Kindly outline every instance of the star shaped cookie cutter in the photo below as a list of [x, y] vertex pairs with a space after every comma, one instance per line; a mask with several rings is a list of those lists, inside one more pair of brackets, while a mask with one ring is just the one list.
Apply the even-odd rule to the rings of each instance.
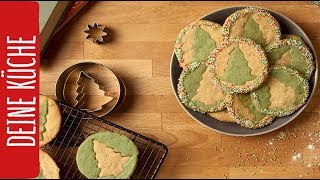
[[86, 39], [91, 39], [93, 43], [103, 43], [105, 41], [104, 38], [104, 37], [108, 35], [107, 30], [108, 29], [104, 26], [97, 23], [93, 23], [95, 24], [92, 26], [89, 24], [88, 23], [87, 28], [88, 29], [84, 30], [84, 34], [85, 33], [87, 34]]

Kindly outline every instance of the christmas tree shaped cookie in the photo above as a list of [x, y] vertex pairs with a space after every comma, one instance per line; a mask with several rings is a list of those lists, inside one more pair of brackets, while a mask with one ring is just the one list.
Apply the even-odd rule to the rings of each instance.
[[98, 111], [102, 109], [102, 106], [108, 103], [114, 99], [113, 97], [106, 95], [105, 96], [105, 91], [103, 89], [99, 84], [94, 81], [94, 79], [82, 71], [81, 70], [80, 75], [80, 76], [77, 82], [78, 88], [77, 86], [77, 90], [76, 90], [78, 94], [75, 98], [77, 102], [74, 106], [83, 110], [87, 110], [89, 112]]
[[179, 35], [176, 41], [174, 51], [177, 58], [179, 62], [181, 67], [185, 68], [189, 66], [193, 62], [203, 62], [207, 60], [211, 52], [217, 45], [221, 43], [222, 39], [220, 31], [222, 27], [218, 24], [210, 21], [203, 20], [199, 20], [189, 25], [182, 30]]
[[266, 52], [270, 65], [283, 65], [288, 66], [294, 69], [299, 71], [304, 78], [309, 79], [314, 71], [315, 67], [312, 54], [307, 47], [302, 41], [298, 41], [293, 39], [284, 39], [277, 42], [271, 44], [266, 47]]
[[301, 76], [299, 72], [286, 66], [281, 66], [273, 66], [270, 70], [270, 75], [263, 85], [256, 90], [250, 94], [256, 109], [265, 114], [270, 115], [275, 117], [279, 117], [286, 116], [291, 114], [302, 106], [306, 101], [308, 97], [309, 93], [309, 86], [308, 81]]
[[136, 167], [139, 153], [137, 148], [131, 140], [125, 136], [117, 133], [108, 131], [108, 132], [99, 133], [89, 136], [79, 147], [76, 157], [76, 161], [78, 168], [83, 175], [90, 179], [96, 178], [107, 179], [127, 179], [131, 177]]
[[238, 94], [231, 94], [227, 95], [226, 100], [227, 109], [231, 115], [236, 121], [236, 122], [242, 126], [249, 128], [254, 128], [252, 129], [264, 127], [266, 125], [272, 122], [273, 120], [272, 116], [263, 114], [263, 113], [256, 109], [250, 97], [250, 96], [249, 92], [245, 94], [242, 93]]
[[251, 91], [255, 89], [263, 83], [267, 76], [268, 72], [268, 63], [264, 52], [261, 47], [249, 39], [241, 38], [235, 38], [231, 37], [228, 41], [226, 41], [216, 48], [212, 53], [209, 59], [208, 63], [212, 74], [212, 78], [214, 83], [221, 87], [224, 91], [232, 93], [246, 93]]
[[269, 12], [259, 7], [248, 7], [237, 11], [230, 15], [225, 21], [222, 28], [222, 34], [225, 40], [231, 37], [242, 37], [251, 39], [263, 47], [276, 41], [280, 40], [281, 35], [279, 23], [276, 20]]
[[183, 70], [180, 76], [178, 86], [178, 95], [182, 103], [183, 103], [190, 108], [194, 110], [202, 113], [209, 112], [214, 112], [219, 111], [225, 108], [225, 103], [224, 99], [226, 94], [214, 84], [212, 83], [211, 74], [205, 63], [194, 62], [187, 68]]
[[40, 121], [39, 125], [40, 127], [39, 135], [41, 136], [39, 138], [40, 142], [40, 146], [42, 146], [48, 143], [55, 138], [59, 131], [61, 123], [61, 117], [60, 110], [56, 102], [52, 99], [46, 96], [40, 95], [40, 111], [39, 115]]

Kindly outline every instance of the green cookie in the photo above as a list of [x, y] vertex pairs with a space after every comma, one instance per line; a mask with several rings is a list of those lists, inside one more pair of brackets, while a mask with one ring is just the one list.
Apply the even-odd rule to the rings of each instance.
[[179, 78], [179, 82], [177, 87], [179, 99], [188, 107], [194, 110], [202, 113], [209, 112], [214, 112], [219, 111], [225, 108], [225, 101], [224, 99], [226, 94], [214, 84], [212, 82], [211, 75], [210, 71], [205, 63], [194, 62], [187, 68], [183, 70]]
[[227, 109], [233, 118], [234, 119], [235, 119], [237, 123], [244, 127], [255, 129], [257, 128], [261, 128], [269, 124], [273, 121], [274, 118], [269, 115], [266, 115], [262, 113], [258, 110], [256, 109], [250, 97], [250, 96], [249, 92], [245, 94], [231, 94], [227, 95], [226, 99], [226, 103]]
[[92, 135], [87, 138], [79, 147], [76, 157], [76, 161], [78, 168], [83, 175], [90, 179], [127, 179], [131, 177], [135, 170], [137, 164], [139, 152], [135, 144], [130, 139], [123, 135], [113, 132], [109, 132], [97, 133]]
[[255, 42], [263, 47], [276, 41], [280, 40], [281, 35], [279, 23], [276, 20], [268, 11], [259, 7], [248, 7], [237, 11], [230, 15], [225, 21], [222, 28], [222, 35], [224, 39], [228, 39], [231, 37], [242, 37], [251, 39], [255, 41]]
[[175, 54], [179, 62], [181, 67], [184, 68], [188, 67], [192, 62], [203, 62], [207, 60], [211, 52], [222, 40], [220, 31], [221, 29], [221, 25], [210, 21], [203, 20], [199, 20], [189, 25], [182, 30], [179, 35], [176, 41], [174, 49]]
[[298, 71], [294, 70], [289, 67], [283, 66], [274, 66], [270, 68], [270, 75], [263, 85], [256, 90], [250, 94], [252, 99], [255, 106], [260, 112], [276, 117], [281, 117], [289, 115], [293, 113], [303, 105], [305, 104], [309, 94], [309, 85], [307, 80], [302, 77]]
[[231, 37], [229, 40], [224, 42], [213, 51], [210, 56], [208, 62], [212, 75], [213, 82], [219, 86], [223, 90], [230, 93], [244, 93], [251, 92], [262, 84], [266, 78], [268, 74], [268, 62], [266, 58], [265, 54], [261, 47], [249, 39], [243, 38], [237, 38]]
[[284, 65], [292, 68], [297, 70], [301, 73], [304, 78], [309, 79], [310, 79], [311, 76], [313, 71], [314, 71], [315, 67], [312, 54], [307, 47], [303, 42], [291, 39], [285, 39], [271, 44], [266, 47], [266, 52], [270, 65]]

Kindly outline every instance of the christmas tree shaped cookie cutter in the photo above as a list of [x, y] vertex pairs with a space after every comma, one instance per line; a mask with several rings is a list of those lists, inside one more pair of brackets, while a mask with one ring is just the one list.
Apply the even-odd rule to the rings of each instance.
[[[78, 93], [75, 99], [76, 102], [75, 107], [76, 107], [82, 110], [86, 110], [88, 112], [93, 112], [101, 110], [104, 105], [110, 102], [114, 98], [111, 96], [106, 95], [107, 92], [105, 92], [103, 86], [93, 78], [89, 75], [83, 71], [80, 71], [80, 74], [78, 78], [76, 84], [77, 82], [78, 87], [76, 91]], [[94, 106], [89, 106], [90, 104], [85, 102], [89, 99], [86, 99], [92, 97], [92, 96], [86, 94], [86, 90], [94, 90], [100, 92], [101, 96], [100, 95], [97, 99], [96, 97], [95, 100]], [[84, 83], [83, 79], [87, 79], [86, 83], [85, 81]], [[98, 89], [93, 87], [95, 87], [95, 85], [98, 86]], [[87, 83], [91, 81], [91, 84]]]
[[[82, 62], [71, 66], [64, 70], [59, 77], [56, 84], [56, 97], [59, 102], [67, 104], [78, 109], [86, 111], [98, 117], [102, 117], [114, 110], [119, 108], [124, 101], [126, 94], [126, 87], [121, 77], [117, 76], [112, 70], [105, 66], [105, 65], [93, 62]], [[102, 96], [102, 95], [107, 97], [110, 96], [114, 98], [108, 103], [102, 103], [103, 99], [97, 98]], [[92, 95], [94, 96], [88, 99], [88, 95]], [[98, 99], [100, 101], [98, 103], [94, 100]], [[89, 103], [94, 105], [87, 106]], [[84, 85], [88, 83], [92, 85]], [[99, 108], [100, 106], [101, 105], [102, 109]], [[98, 107], [98, 108], [92, 108], [93, 107]], [[91, 90], [94, 89], [94, 92]]]

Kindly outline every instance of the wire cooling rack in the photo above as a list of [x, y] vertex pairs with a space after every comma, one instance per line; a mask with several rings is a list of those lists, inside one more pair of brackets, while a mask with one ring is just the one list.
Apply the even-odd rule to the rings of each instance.
[[89, 135], [99, 132], [108, 131], [116, 132], [124, 135], [131, 139], [136, 145], [138, 147], [139, 153], [137, 168], [131, 178], [136, 179], [153, 179], [157, 173], [162, 163], [166, 156], [168, 151], [166, 146], [156, 141], [139, 134], [115, 124], [66, 105], [59, 103], [58, 104], [61, 111], [62, 121], [60, 131], [55, 139], [50, 143], [44, 146], [43, 150], [49, 154], [55, 161], [60, 169], [60, 178], [67, 179], [81, 179], [85, 178], [78, 169], [76, 163], [76, 155], [78, 147]]

